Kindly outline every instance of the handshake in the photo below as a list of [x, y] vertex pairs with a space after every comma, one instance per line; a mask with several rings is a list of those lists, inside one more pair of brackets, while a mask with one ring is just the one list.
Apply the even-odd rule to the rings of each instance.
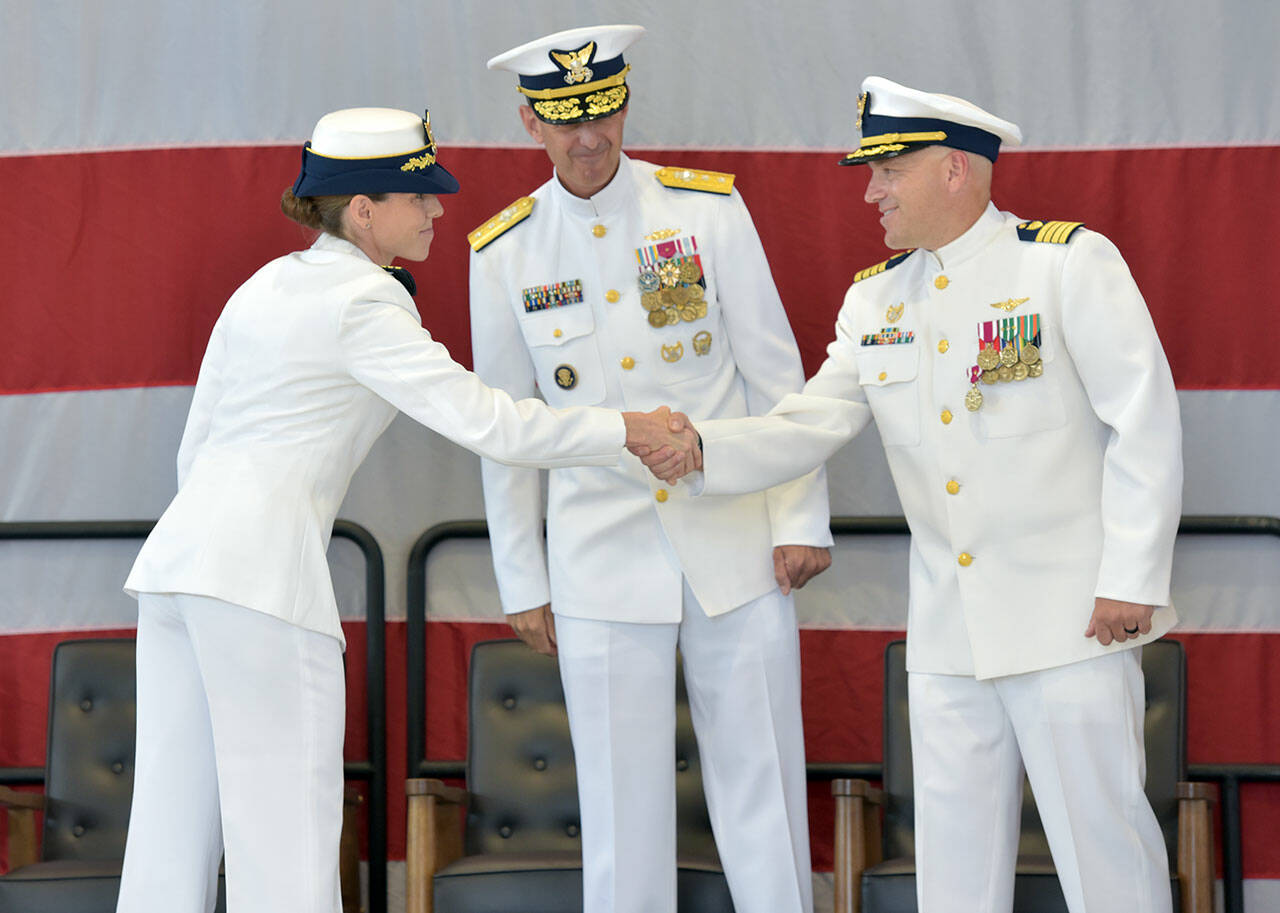
[[626, 448], [638, 457], [655, 476], [665, 482], [672, 483], [692, 471], [702, 469], [702, 454], [700, 438], [684, 413], [672, 413], [668, 407], [664, 406], [648, 413], [632, 412], [622, 413], [626, 429]]

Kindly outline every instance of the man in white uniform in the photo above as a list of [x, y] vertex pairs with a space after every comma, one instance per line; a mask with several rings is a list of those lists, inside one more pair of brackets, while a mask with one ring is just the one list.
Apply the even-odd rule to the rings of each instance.
[[904, 251], [856, 275], [840, 312], [827, 360], [800, 395], [785, 397], [769, 418], [702, 423], [705, 494], [737, 493], [791, 478], [829, 456], [874, 417], [912, 534], [907, 659], [914, 775], [919, 909], [924, 913], [1010, 910], [1024, 768], [1034, 792], [1070, 911], [1166, 913], [1171, 904], [1165, 844], [1144, 793], [1143, 684], [1138, 647], [1168, 632], [1176, 620], [1168, 593], [1182, 477], [1179, 411], [1170, 370], [1142, 297], [1114, 244], [1076, 223], [1031, 221], [997, 210], [990, 202], [991, 171], [1000, 145], [1020, 143], [1019, 128], [959, 99], [917, 91], [871, 76], [859, 102], [862, 143], [844, 162], [870, 164], [865, 200], [879, 208], [887, 246]]
[[[484, 462], [486, 507], [502, 604], [517, 633], [535, 648], [559, 655], [578, 767], [586, 913], [671, 913], [675, 910], [674, 683], [677, 646], [682, 653], [712, 823], [734, 901], [739, 913], [805, 913], [812, 908], [796, 626], [791, 591], [828, 566], [830, 538], [825, 478], [820, 471], [763, 493], [692, 502], [684, 486], [658, 486], [635, 459], [618, 468], [551, 471], [547, 511], [549, 562], [542, 535], [543, 507], [539, 475]], [[752, 221], [728, 174], [657, 167], [620, 152], [629, 96], [623, 52], [644, 30], [637, 26], [607, 26], [559, 32], [506, 52], [487, 65], [519, 74], [523, 125], [556, 166], [552, 179], [472, 232], [471, 315], [476, 373], [516, 396], [539, 392], [551, 406], [671, 404], [694, 419], [762, 414], [804, 382], [796, 345]]]

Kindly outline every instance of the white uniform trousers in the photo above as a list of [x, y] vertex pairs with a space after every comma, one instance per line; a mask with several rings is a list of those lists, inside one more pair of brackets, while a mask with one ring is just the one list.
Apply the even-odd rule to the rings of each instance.
[[137, 647], [137, 738], [135, 784], [117, 913], [208, 913], [214, 907], [219, 861], [225, 852], [228, 913], [339, 913], [338, 853], [343, 797], [344, 678], [340, 643], [334, 638], [297, 627], [269, 615], [207, 597], [140, 593]]
[[676, 648], [681, 651], [707, 804], [719, 853], [737, 913], [809, 913], [813, 909], [800, 692], [799, 647], [793, 600], [776, 590], [726, 614], [708, 619], [686, 583], [680, 624], [640, 624], [556, 617], [559, 659], [575, 753], [581, 813], [585, 913], [676, 913], [675, 726]]
[[915, 836], [919, 913], [1005, 913], [1012, 909], [1024, 768], [1032, 789], [1070, 913], [1170, 913], [1172, 905], [1166, 845], [1145, 793], [1144, 711], [1145, 699], [1139, 647], [1049, 669], [980, 681], [964, 676], [909, 673], [909, 701], [915, 799]]

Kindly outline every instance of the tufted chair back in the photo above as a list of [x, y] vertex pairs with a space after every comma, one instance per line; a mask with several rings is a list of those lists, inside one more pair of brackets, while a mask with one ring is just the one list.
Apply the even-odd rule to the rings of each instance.
[[[581, 913], [582, 889], [580, 821], [574, 759], [557, 660], [535, 653], [517, 639], [477, 643], [472, 652], [469, 683], [468, 805], [461, 857], [431, 875], [434, 913]], [[677, 906], [680, 913], [732, 913], [733, 907], [715, 847], [703, 793], [700, 766], [682, 676], [677, 681], [676, 785], [677, 793]]]
[[134, 640], [95, 639], [63, 642], [55, 648], [52, 665], [46, 775], [46, 798], [42, 859], [47, 860], [118, 860], [123, 858], [133, 785], [136, 688]]
[[[467, 783], [472, 796], [468, 810], [464, 852], [468, 855], [565, 851], [580, 853], [579, 814], [574, 758], [563, 694], [556, 659], [535, 653], [517, 640], [479, 642], [472, 651], [469, 693], [469, 741]], [[678, 853], [717, 859], [703, 793], [700, 768], [683, 676], [677, 676], [676, 786], [677, 790]]]
[[[914, 879], [914, 805], [904, 641], [896, 641], [888, 645], [885, 656], [883, 787], [886, 795], [882, 842], [884, 862], [863, 872], [863, 913], [905, 913], [916, 910]], [[1178, 784], [1186, 775], [1185, 742], [1185, 658], [1181, 643], [1162, 639], [1141, 647], [1146, 692], [1145, 739], [1147, 771], [1145, 789], [1162, 829], [1171, 861], [1171, 872], [1176, 872], [1178, 827]], [[1025, 785], [1014, 911], [1065, 911], [1066, 907], [1049, 854], [1047, 840], [1029, 785]], [[1180, 886], [1175, 877], [1172, 883], [1176, 909], [1180, 902]]]

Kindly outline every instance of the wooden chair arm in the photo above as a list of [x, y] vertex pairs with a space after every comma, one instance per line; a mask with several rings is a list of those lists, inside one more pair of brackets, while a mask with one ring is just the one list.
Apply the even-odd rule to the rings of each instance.
[[359, 811], [365, 800], [358, 788], [349, 786], [344, 789], [343, 817], [340, 838], [339, 860], [341, 905], [343, 913], [363, 913], [359, 868], [360, 853], [359, 836]]
[[437, 871], [462, 856], [462, 822], [461, 811], [468, 799], [467, 791], [448, 786], [438, 779], [414, 778], [406, 781], [407, 811], [406, 874], [406, 913], [433, 913], [433, 877]]
[[1178, 873], [1182, 896], [1182, 913], [1214, 913], [1213, 901], [1215, 874], [1213, 839], [1213, 805], [1217, 800], [1217, 786], [1208, 783], [1183, 781], [1178, 783]]
[[842, 779], [833, 780], [831, 788], [835, 801], [834, 860], [834, 913], [861, 913], [861, 876], [866, 868], [881, 861], [881, 829], [879, 809], [884, 803], [884, 792], [870, 785], [866, 780]]
[[35, 813], [44, 809], [44, 796], [35, 793], [21, 792], [0, 785], [0, 807], [7, 809], [8, 845], [8, 865], [9, 871], [34, 863], [38, 858], [38, 847], [36, 836]]

